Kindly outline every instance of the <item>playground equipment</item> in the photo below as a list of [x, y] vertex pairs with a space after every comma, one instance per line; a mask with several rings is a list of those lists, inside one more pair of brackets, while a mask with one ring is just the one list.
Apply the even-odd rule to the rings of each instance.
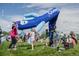
[[[41, 22], [45, 22], [45, 23], [49, 22], [49, 24], [53, 24], [53, 27], [55, 25], [59, 12], [60, 12], [59, 9], [55, 8], [54, 8], [45, 14], [38, 17], [34, 17], [34, 19], [28, 20], [16, 21], [16, 22], [18, 25], [18, 29], [21, 30], [35, 27], [41, 23]], [[30, 16], [29, 15], [29, 17], [30, 17]]]
[[[37, 17], [34, 17], [34, 19], [28, 20], [16, 21], [16, 25], [17, 24], [19, 30], [27, 29], [32, 28], [39, 26], [38, 28], [40, 28], [38, 29], [43, 28], [41, 27], [45, 25], [43, 24], [46, 24], [48, 22], [49, 22], [48, 27], [49, 25], [49, 35], [50, 43], [53, 38], [53, 32], [51, 31], [55, 30], [56, 26], [56, 22], [60, 11], [58, 10], [60, 9], [54, 8], [52, 9], [45, 14]], [[41, 23], [42, 25], [40, 25]], [[32, 15], [31, 14], [31, 16], [32, 16]], [[29, 17], [30, 17], [30, 16], [29, 15]]]

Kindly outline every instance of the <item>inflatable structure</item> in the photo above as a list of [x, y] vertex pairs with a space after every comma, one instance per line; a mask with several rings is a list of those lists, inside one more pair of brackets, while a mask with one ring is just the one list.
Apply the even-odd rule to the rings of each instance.
[[[56, 23], [59, 13], [60, 13], [59, 9], [55, 8], [52, 9], [45, 14], [37, 17], [34, 16], [34, 19], [27, 20], [17, 21], [16, 22], [19, 30], [27, 29], [36, 27], [39, 28], [38, 32], [42, 27], [43, 25], [44, 27], [44, 23], [45, 25], [48, 21], [49, 22], [48, 27], [49, 25], [49, 33], [50, 45], [52, 43], [53, 39], [53, 29], [54, 31], [56, 27]], [[28, 16], [31, 17], [32, 17], [32, 15]], [[27, 17], [26, 15], [25, 17]]]
[[[28, 20], [16, 21], [16, 22], [18, 26], [19, 31], [20, 30], [32, 28], [37, 26], [41, 23], [45, 23], [49, 22], [49, 23], [54, 25], [52, 26], [54, 26], [57, 19], [55, 18], [57, 18], [60, 11], [58, 10], [60, 9], [54, 8], [53, 9], [49, 11], [45, 14], [37, 17], [34, 16], [34, 19]], [[30, 15], [29, 17], [31, 17]], [[26, 16], [25, 15], [25, 17], [26, 17]]]

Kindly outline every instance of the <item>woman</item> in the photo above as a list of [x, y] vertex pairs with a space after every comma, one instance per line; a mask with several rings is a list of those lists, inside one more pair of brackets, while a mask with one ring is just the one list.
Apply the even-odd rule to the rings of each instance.
[[68, 47], [69, 48], [73, 48], [73, 40], [71, 36], [69, 34], [67, 39]]
[[75, 36], [75, 34], [76, 33], [72, 32], [70, 34], [73, 40], [72, 40], [74, 47], [77, 43], [77, 40]]

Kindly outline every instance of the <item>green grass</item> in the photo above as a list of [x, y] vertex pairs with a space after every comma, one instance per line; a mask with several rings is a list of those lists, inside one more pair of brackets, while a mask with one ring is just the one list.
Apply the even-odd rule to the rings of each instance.
[[55, 51], [57, 50], [50, 47], [46, 47], [43, 43], [39, 42], [38, 41], [35, 45], [35, 49], [33, 50], [31, 50], [31, 46], [25, 42], [26, 43], [21, 42], [23, 43], [18, 43], [17, 46], [17, 50], [13, 51], [15, 50], [8, 50], [8, 48], [9, 42], [7, 42], [5, 41], [2, 45], [2, 47], [0, 49], [0, 56], [79, 56], [79, 44], [76, 45], [75, 48], [70, 48], [72, 49], [65, 50], [61, 52]]

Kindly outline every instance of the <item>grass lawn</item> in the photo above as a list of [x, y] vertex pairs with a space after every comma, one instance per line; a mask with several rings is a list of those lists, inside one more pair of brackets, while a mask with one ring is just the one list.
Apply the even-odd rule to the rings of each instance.
[[79, 56], [79, 44], [76, 45], [75, 48], [73, 48], [59, 52], [55, 49], [50, 47], [46, 47], [43, 43], [39, 42], [36, 43], [35, 48], [34, 50], [31, 50], [31, 46], [25, 42], [26, 43], [21, 42], [23, 43], [18, 43], [17, 46], [17, 50], [8, 50], [8, 48], [7, 48], [9, 44], [9, 42], [5, 42], [1, 45], [3, 45], [0, 49], [0, 56]]

